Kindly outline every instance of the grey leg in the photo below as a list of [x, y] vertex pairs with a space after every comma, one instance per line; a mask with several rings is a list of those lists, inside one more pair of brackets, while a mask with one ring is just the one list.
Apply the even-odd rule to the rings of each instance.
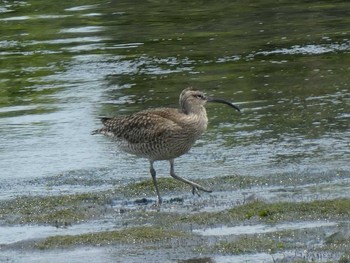
[[169, 160], [170, 164], [170, 174], [173, 178], [183, 182], [192, 186], [192, 191], [193, 195], [196, 194], [200, 197], [199, 190], [206, 192], [213, 192], [210, 190], [208, 190], [204, 188], [198, 184], [186, 179], [179, 176], [175, 174], [174, 167], [174, 159], [170, 159], [172, 160]]
[[156, 191], [158, 201], [157, 202], [158, 205], [161, 205], [162, 201], [157, 184], [156, 177], [156, 172], [153, 166], [154, 161], [150, 161], [150, 171], [152, 178]]

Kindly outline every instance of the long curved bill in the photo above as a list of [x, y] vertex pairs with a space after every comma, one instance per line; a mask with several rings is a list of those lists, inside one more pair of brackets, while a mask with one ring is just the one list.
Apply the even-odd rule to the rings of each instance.
[[229, 101], [228, 101], [224, 99], [217, 98], [211, 97], [207, 97], [207, 101], [209, 102], [213, 102], [222, 103], [228, 105], [232, 107], [238, 111], [240, 112], [240, 108]]

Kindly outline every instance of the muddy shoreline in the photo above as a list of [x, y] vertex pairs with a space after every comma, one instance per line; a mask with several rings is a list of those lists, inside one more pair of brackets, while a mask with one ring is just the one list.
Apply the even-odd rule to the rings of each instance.
[[[152, 182], [148, 179], [132, 182], [109, 184], [110, 189], [80, 193], [52, 195], [26, 195], [1, 201], [0, 216], [2, 233], [7, 233], [1, 239], [1, 262], [22, 262], [31, 258], [41, 262], [53, 257], [52, 262], [62, 262], [53, 255], [73, 254], [77, 262], [95, 252], [99, 262], [141, 262], [146, 258], [150, 262], [225, 262], [247, 260], [252, 256], [259, 262], [348, 262], [350, 247], [350, 194], [343, 189], [350, 187], [350, 174], [344, 171], [338, 171], [334, 173], [303, 176], [279, 175], [267, 177], [244, 177], [235, 175], [218, 178], [200, 180], [201, 184], [211, 187], [215, 192], [197, 197], [192, 196], [188, 187], [169, 178], [160, 178], [159, 185], [164, 195], [164, 203], [159, 211], [155, 205], [155, 198]], [[52, 178], [45, 180], [45, 185], [54, 188], [67, 183], [66, 178]], [[13, 255], [19, 251], [26, 256], [22, 259], [16, 255], [16, 260], [12, 260]], [[111, 255], [119, 254], [118, 260]]]

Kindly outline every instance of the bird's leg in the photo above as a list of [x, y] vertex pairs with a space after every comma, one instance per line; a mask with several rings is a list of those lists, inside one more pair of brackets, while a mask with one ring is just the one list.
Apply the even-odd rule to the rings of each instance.
[[157, 205], [161, 205], [162, 201], [162, 199], [161, 199], [157, 183], [156, 178], [156, 172], [153, 166], [153, 161], [150, 161], [150, 171], [154, 185], [156, 190], [157, 198]]
[[196, 195], [200, 196], [199, 191], [200, 190], [206, 192], [211, 192], [213, 191], [204, 188], [198, 184], [191, 181], [187, 179], [181, 177], [175, 174], [174, 167], [174, 159], [171, 159], [169, 160], [170, 164], [170, 175], [174, 178], [185, 183], [190, 185], [191, 187], [192, 185], [192, 193], [193, 195], [198, 194]]

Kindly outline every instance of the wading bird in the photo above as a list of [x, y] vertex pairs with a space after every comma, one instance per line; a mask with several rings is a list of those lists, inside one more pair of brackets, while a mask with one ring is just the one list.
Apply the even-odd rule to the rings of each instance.
[[179, 99], [180, 109], [170, 108], [158, 108], [145, 110], [126, 116], [120, 116], [109, 118], [106, 117], [102, 118], [103, 127], [92, 132], [92, 134], [102, 134], [116, 139], [119, 148], [124, 151], [131, 154], [148, 159], [150, 163], [150, 170], [157, 196], [157, 204], [160, 205], [162, 201], [158, 187], [156, 177], [156, 172], [153, 166], [155, 161], [166, 160], [170, 161], [170, 175], [176, 179], [192, 186], [192, 193], [199, 195], [199, 191], [212, 192], [198, 184], [175, 174], [174, 167], [174, 159], [188, 152], [196, 141], [207, 129], [208, 120], [206, 110], [204, 106], [208, 102], [212, 102], [223, 103], [232, 107], [238, 111], [241, 111], [237, 106], [226, 100], [207, 96], [201, 91], [191, 88], [186, 88], [181, 93]]

